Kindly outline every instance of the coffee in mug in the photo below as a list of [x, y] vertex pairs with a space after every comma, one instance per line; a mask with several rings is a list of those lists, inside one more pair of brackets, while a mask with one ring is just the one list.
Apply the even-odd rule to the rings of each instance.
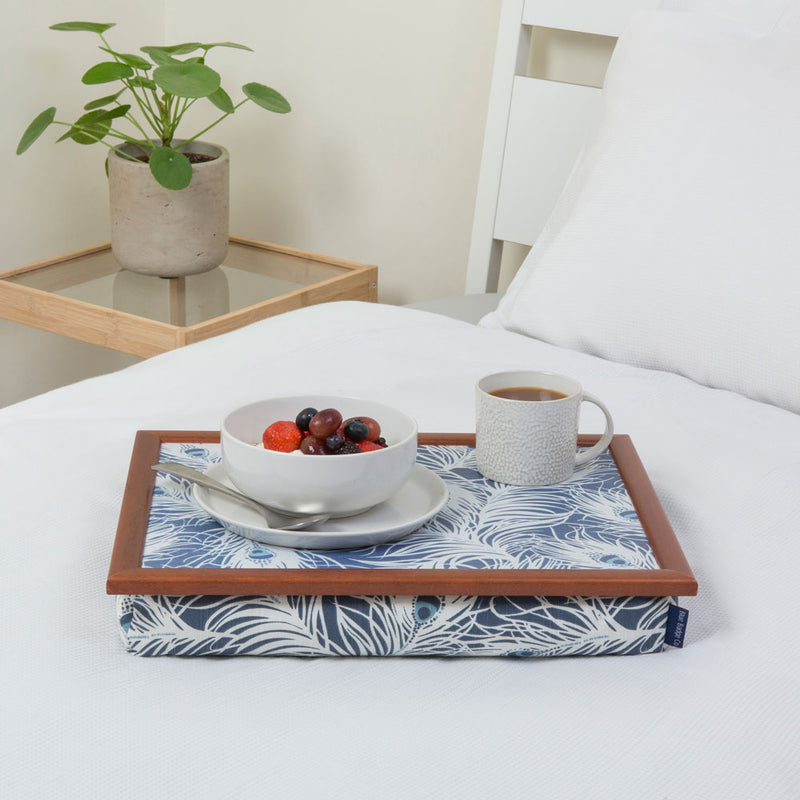
[[[476, 386], [476, 458], [478, 470], [486, 477], [504, 483], [525, 486], [541, 486], [559, 483], [570, 477], [576, 468], [588, 464], [607, 449], [613, 435], [613, 421], [609, 411], [600, 400], [583, 390], [579, 382], [571, 378], [553, 373], [530, 371], [514, 371], [492, 374], [481, 379]], [[583, 452], [577, 452], [577, 439], [580, 407], [583, 402], [593, 403], [601, 409], [606, 419], [605, 431], [597, 443]]]
[[536, 387], [522, 386], [520, 387], [512, 387], [500, 389], [490, 392], [492, 396], [513, 400], [532, 401], [544, 401], [562, 399], [568, 396], [563, 393], [541, 387]]

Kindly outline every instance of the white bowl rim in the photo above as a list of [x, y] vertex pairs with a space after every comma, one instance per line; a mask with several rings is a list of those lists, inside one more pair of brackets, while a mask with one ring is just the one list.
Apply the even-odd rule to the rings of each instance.
[[[391, 443], [387, 442], [387, 446], [378, 450], [370, 450], [357, 453], [339, 454], [337, 458], [350, 456], [373, 457], [378, 456], [383, 452], [390, 450], [405, 444], [418, 436], [418, 423], [412, 415], [394, 406], [373, 399], [342, 395], [324, 395], [311, 393], [300, 395], [278, 395], [242, 405], [228, 412], [224, 417], [222, 422], [221, 431], [232, 440], [264, 452], [294, 458], [293, 452], [284, 452], [276, 450], [269, 450], [255, 446], [250, 442], [244, 440], [235, 435], [228, 430], [228, 421], [233, 415], [268, 402], [277, 401], [290, 401], [295, 398], [302, 399], [311, 399], [315, 397], [328, 400], [340, 400], [357, 403], [361, 402], [373, 404], [387, 409], [406, 418], [411, 424], [412, 428], [411, 432], [399, 441]], [[327, 405], [323, 408], [335, 407]], [[375, 420], [380, 424], [380, 420]]]

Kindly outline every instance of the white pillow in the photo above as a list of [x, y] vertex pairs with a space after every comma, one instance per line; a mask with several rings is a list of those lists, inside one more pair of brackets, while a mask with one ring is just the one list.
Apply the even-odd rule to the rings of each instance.
[[800, 38], [794, 33], [756, 34], [725, 20], [706, 15], [658, 11], [639, 15], [618, 42], [606, 79], [603, 113], [546, 227], [495, 312], [481, 321], [613, 360], [680, 373], [708, 386], [729, 389], [800, 413]]

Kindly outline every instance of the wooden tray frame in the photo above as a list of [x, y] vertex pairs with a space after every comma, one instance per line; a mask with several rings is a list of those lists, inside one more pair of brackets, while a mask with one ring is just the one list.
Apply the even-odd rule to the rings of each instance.
[[[531, 570], [501, 569], [381, 569], [157, 568], [141, 567], [156, 472], [150, 466], [158, 462], [162, 442], [219, 443], [219, 431], [169, 431], [145, 430], [136, 435], [106, 586], [108, 594], [249, 596], [254, 595], [376, 595], [592, 596], [600, 597], [696, 595], [697, 583], [629, 436], [615, 434], [609, 447], [660, 568], [656, 569], [553, 569]], [[419, 434], [419, 444], [475, 445], [475, 434]], [[597, 441], [597, 436], [580, 436], [579, 444], [586, 447]]]

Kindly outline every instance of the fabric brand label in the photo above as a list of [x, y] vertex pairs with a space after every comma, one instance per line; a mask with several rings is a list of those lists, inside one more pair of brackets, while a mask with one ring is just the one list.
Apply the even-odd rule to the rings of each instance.
[[675, 647], [682, 648], [684, 644], [684, 639], [686, 631], [688, 616], [688, 610], [671, 603], [668, 608], [667, 623], [665, 640], [665, 644]]

